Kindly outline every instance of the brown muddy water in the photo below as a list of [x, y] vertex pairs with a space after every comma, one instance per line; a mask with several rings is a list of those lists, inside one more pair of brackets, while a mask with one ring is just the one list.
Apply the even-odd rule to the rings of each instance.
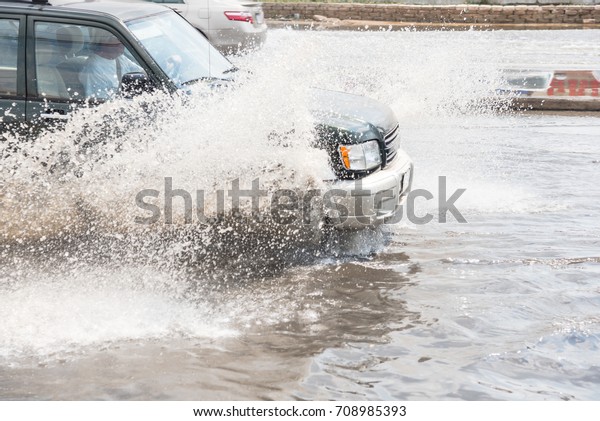
[[[0, 246], [0, 399], [67, 400], [335, 399], [346, 400], [433, 399], [600, 400], [600, 183], [600, 118], [594, 116], [497, 114], [473, 99], [487, 98], [501, 69], [516, 64], [591, 66], [599, 63], [598, 31], [466, 33], [311, 33], [272, 31], [266, 48], [250, 56], [233, 59], [253, 73], [239, 90], [167, 112], [163, 132], [151, 134], [133, 126], [120, 139], [124, 144], [153, 139], [145, 148], [126, 148], [106, 162], [82, 165], [77, 177], [45, 175], [30, 156], [48, 158], [46, 147], [32, 146], [26, 159], [10, 157], [2, 168], [2, 242]], [[319, 243], [318, 226], [271, 231], [244, 224], [233, 226], [231, 236], [193, 235], [182, 228], [176, 234], [158, 226], [131, 234], [135, 191], [160, 184], [169, 175], [183, 186], [206, 187], [226, 179], [262, 173], [268, 185], [303, 187], [316, 182], [323, 157], [300, 145], [293, 151], [260, 142], [271, 131], [263, 128], [272, 118], [276, 129], [287, 132], [293, 119], [296, 141], [303, 145], [311, 124], [303, 86], [325, 86], [367, 95], [391, 104], [401, 120], [402, 144], [415, 163], [414, 188], [428, 189], [436, 199], [416, 201], [416, 213], [437, 215], [431, 223], [416, 226], [406, 219], [395, 225], [362, 232], [335, 234]], [[446, 176], [448, 196], [456, 189], [467, 189], [455, 204], [467, 223], [437, 221], [438, 179]], [[70, 135], [45, 136], [39, 145], [67, 146]], [[235, 122], [224, 110], [237, 112]], [[299, 82], [302, 86], [289, 86], [290, 78]]]

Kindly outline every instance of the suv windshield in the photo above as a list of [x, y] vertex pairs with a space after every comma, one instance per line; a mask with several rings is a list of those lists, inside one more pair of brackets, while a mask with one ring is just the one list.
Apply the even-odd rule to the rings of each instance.
[[166, 74], [180, 87], [186, 84], [204, 79], [227, 79], [226, 73], [233, 69], [232, 64], [213, 47], [204, 36], [177, 14], [172, 12], [167, 12], [138, 19], [127, 22], [127, 26]]

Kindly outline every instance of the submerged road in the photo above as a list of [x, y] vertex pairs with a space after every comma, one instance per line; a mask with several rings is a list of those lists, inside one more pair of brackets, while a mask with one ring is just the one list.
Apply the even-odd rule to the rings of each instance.
[[[305, 114], [304, 86], [324, 86], [370, 96], [391, 104], [401, 120], [402, 145], [415, 162], [414, 189], [428, 189], [436, 199], [417, 201], [415, 213], [436, 215], [429, 224], [415, 225], [406, 220], [377, 230], [333, 236], [325, 248], [308, 246], [292, 235], [286, 243], [289, 255], [242, 250], [234, 257], [181, 258], [191, 244], [168, 241], [156, 233], [148, 234], [169, 247], [134, 248], [96, 212], [86, 216], [102, 222], [104, 242], [82, 252], [72, 245], [49, 251], [50, 230], [31, 248], [1, 245], [0, 266], [0, 399], [322, 399], [453, 399], [600, 400], [598, 353], [600, 331], [598, 279], [600, 275], [600, 187], [596, 181], [600, 166], [600, 119], [595, 115], [573, 115], [498, 113], [482, 103], [505, 67], [590, 66], [599, 57], [598, 32], [404, 33], [312, 33], [272, 31], [265, 49], [235, 62], [255, 75], [233, 105], [239, 119], [222, 118], [218, 102], [208, 102], [204, 110], [212, 119], [179, 121], [178, 149], [189, 151], [210, 129], [259, 134], [280, 107], [293, 119]], [[219, 143], [215, 156], [209, 140], [191, 161], [164, 153], [157, 171], [181, 177], [201, 164], [215, 179], [229, 174], [218, 156], [237, 153], [249, 145], [232, 137], [230, 143]], [[112, 203], [127, 195], [131, 178], [120, 175], [144, 174], [133, 160], [102, 173], [102, 183], [79, 186], [96, 199]], [[440, 177], [445, 177], [448, 195], [458, 188], [466, 191], [455, 203], [466, 223], [449, 216], [445, 224], [437, 218]], [[244, 162], [273, 163], [281, 157], [249, 150]], [[290, 175], [298, 176], [311, 163], [303, 161]], [[55, 199], [56, 209], [67, 206], [65, 197]], [[247, 227], [238, 227], [239, 236], [252, 235]], [[156, 150], [169, 151], [169, 138]], [[12, 184], [3, 179], [5, 195]], [[114, 218], [115, 205], [106, 213]]]

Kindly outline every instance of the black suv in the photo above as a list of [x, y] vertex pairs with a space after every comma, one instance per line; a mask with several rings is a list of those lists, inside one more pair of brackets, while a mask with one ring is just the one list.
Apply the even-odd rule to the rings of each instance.
[[[168, 92], [187, 91], [192, 83], [209, 80], [229, 80], [234, 67], [198, 31], [174, 11], [159, 5], [147, 3], [66, 0], [0, 1], [0, 137], [3, 131], [43, 126], [68, 119], [71, 112], [81, 104], [94, 104], [109, 101], [116, 96], [130, 97], [142, 92], [160, 90]], [[350, 215], [337, 225], [342, 228], [359, 228], [380, 223], [395, 214], [409, 191], [412, 180], [412, 161], [398, 146], [399, 130], [397, 119], [389, 107], [368, 98], [330, 91], [315, 91], [314, 106], [318, 123], [315, 129], [316, 146], [328, 150], [332, 168], [338, 179], [332, 187], [347, 192]], [[363, 200], [361, 215], [353, 215], [357, 193]]]

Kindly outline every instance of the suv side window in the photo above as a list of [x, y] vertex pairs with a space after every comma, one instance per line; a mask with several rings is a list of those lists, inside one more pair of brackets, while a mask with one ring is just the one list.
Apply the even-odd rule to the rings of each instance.
[[35, 28], [36, 90], [39, 97], [45, 98], [69, 100], [86, 98], [107, 99], [118, 91], [122, 75], [131, 72], [143, 72], [141, 67], [119, 39], [115, 35], [104, 29], [82, 25], [75, 25], [68, 23], [46, 22], [36, 21]]
[[18, 48], [19, 20], [14, 19], [0, 18], [0, 95], [5, 96], [17, 96], [17, 78]]

